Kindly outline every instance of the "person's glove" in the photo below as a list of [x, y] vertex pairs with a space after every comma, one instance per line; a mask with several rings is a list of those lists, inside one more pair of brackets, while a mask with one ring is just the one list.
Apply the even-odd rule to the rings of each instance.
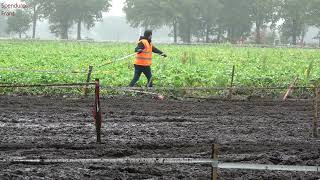
[[168, 56], [164, 53], [162, 53], [161, 56], [165, 58]]
[[140, 49], [136, 52], [139, 54], [143, 52], [143, 49]]

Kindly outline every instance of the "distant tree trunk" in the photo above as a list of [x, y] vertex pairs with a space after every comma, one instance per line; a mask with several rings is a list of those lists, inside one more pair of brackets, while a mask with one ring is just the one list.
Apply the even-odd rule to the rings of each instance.
[[68, 25], [66, 24], [62, 26], [61, 39], [66, 39], [67, 41], [68, 37]]
[[232, 28], [228, 28], [228, 41], [233, 44], [235, 44], [236, 40], [235, 42], [234, 33], [234, 29]]
[[292, 23], [292, 41], [293, 45], [297, 45], [297, 23], [295, 19], [294, 19]]
[[218, 43], [221, 43], [222, 31], [222, 29], [220, 25], [219, 24], [218, 30], [218, 34], [217, 39]]
[[22, 36], [22, 32], [19, 32], [19, 37], [21, 40]]
[[81, 36], [81, 25], [82, 23], [80, 17], [77, 23], [77, 40], [81, 40], [82, 39]]
[[175, 19], [173, 22], [173, 29], [174, 39], [174, 43], [177, 43], [178, 39], [177, 26], [177, 22]]
[[211, 29], [210, 25], [207, 24], [206, 27], [206, 37], [205, 42], [208, 43], [209, 43], [210, 39], [209, 40], [210, 36], [209, 38], [210, 32], [210, 27]]
[[304, 28], [301, 33], [301, 38], [300, 45], [303, 46], [304, 46], [304, 40], [307, 32], [305, 31], [308, 31]]
[[191, 28], [190, 23], [187, 28], [187, 34], [186, 32], [187, 38], [187, 43], [191, 43]]
[[237, 41], [235, 35], [235, 31], [232, 27], [231, 29], [231, 42], [232, 44], [236, 44]]
[[261, 24], [259, 20], [256, 20], [256, 44], [261, 44]]
[[232, 41], [231, 28], [228, 28], [227, 32], [228, 40], [231, 44]]
[[36, 29], [38, 16], [37, 12], [37, 8], [35, 4], [33, 7], [33, 15], [32, 20], [33, 24], [32, 31], [32, 38], [35, 39], [36, 35]]

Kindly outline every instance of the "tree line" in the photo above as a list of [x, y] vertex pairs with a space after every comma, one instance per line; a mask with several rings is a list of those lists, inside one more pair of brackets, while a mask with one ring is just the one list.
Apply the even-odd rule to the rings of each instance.
[[227, 41], [233, 43], [247, 37], [252, 36], [252, 31], [254, 31], [255, 42], [259, 45], [262, 41], [261, 32], [268, 27], [274, 31], [277, 27], [284, 38], [291, 39], [292, 44], [298, 44], [297, 39], [303, 39], [309, 26], [320, 26], [320, 0], [159, 0], [126, 0], [124, 10], [126, 13], [128, 22], [135, 27], [141, 26], [145, 28], [157, 28], [163, 26], [169, 26], [173, 28], [172, 35], [176, 43], [179, 37], [184, 42], [190, 43], [194, 37], [205, 42], [218, 42]]
[[[132, 27], [142, 27], [146, 29], [156, 29], [165, 26], [171, 27], [172, 31], [170, 35], [174, 38], [174, 42], [182, 41], [188, 43], [192, 42], [195, 39], [206, 43], [215, 42], [229, 42], [233, 43], [254, 36], [254, 42], [261, 45], [266, 27], [274, 32], [279, 31], [284, 39], [289, 40], [296, 45], [305, 35], [308, 27], [313, 26], [320, 27], [320, 0], [126, 0], [125, 5], [123, 9], [126, 14], [127, 20]], [[38, 20], [48, 19], [50, 26], [50, 31], [62, 39], [69, 39], [68, 35], [71, 28], [76, 24], [77, 30], [77, 39], [81, 40], [81, 28], [85, 26], [88, 29], [94, 27], [96, 22], [102, 20], [102, 12], [108, 12], [111, 6], [111, 0], [21, 0], [31, 7], [27, 10], [17, 10], [14, 16], [7, 18], [6, 29], [8, 33], [16, 33], [20, 36], [32, 27], [32, 37], [36, 38], [36, 31]], [[3, 18], [0, 17], [0, 27], [4, 27]]]

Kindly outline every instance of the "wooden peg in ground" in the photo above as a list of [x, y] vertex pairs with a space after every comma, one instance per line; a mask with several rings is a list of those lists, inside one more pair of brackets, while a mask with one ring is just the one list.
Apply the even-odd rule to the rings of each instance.
[[288, 96], [291, 94], [292, 94], [294, 86], [295, 86], [297, 82], [299, 77], [297, 76], [294, 80], [292, 84], [290, 85], [286, 93], [283, 98], [283, 101], [287, 100]]

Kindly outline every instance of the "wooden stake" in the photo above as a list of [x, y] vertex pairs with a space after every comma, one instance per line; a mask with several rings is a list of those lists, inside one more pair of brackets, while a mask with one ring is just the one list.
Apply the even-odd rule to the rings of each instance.
[[101, 143], [101, 129], [102, 119], [102, 115], [100, 103], [100, 83], [99, 79], [96, 79], [95, 82], [96, 86], [95, 87], [95, 105], [94, 110], [95, 110], [94, 114], [95, 118], [95, 123], [97, 139], [97, 143]]
[[[215, 143], [212, 147], [212, 159], [216, 162], [218, 162], [219, 146], [216, 144]], [[212, 180], [217, 180], [218, 178], [218, 163], [213, 163], [212, 166]]]
[[293, 91], [293, 88], [296, 84], [298, 80], [298, 75], [294, 80], [293, 82], [289, 87], [286, 93], [283, 98], [283, 100], [284, 102]]
[[93, 66], [89, 66], [87, 77], [86, 81], [87, 85], [86, 84], [84, 88], [83, 92], [84, 90], [84, 95], [87, 96], [89, 91], [88, 90], [88, 84], [91, 80], [91, 75], [93, 70]]
[[229, 93], [228, 99], [232, 99], [232, 95], [233, 91], [234, 81], [235, 69], [235, 65], [234, 65], [232, 70], [231, 79]]
[[318, 138], [318, 115], [319, 109], [318, 111], [319, 105], [319, 88], [315, 88], [315, 94], [314, 107], [314, 111], [313, 126], [313, 136], [314, 138]]

